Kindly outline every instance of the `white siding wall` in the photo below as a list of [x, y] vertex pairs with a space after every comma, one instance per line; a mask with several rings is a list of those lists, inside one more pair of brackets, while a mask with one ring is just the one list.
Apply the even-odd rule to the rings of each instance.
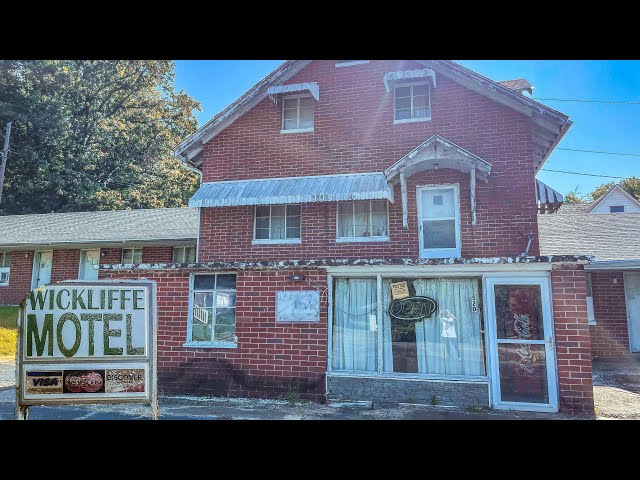
[[624, 205], [625, 209], [625, 213], [640, 213], [640, 207], [634, 202], [628, 196], [616, 189], [610, 192], [590, 213], [597, 213], [601, 214], [606, 213], [610, 213], [610, 206]]

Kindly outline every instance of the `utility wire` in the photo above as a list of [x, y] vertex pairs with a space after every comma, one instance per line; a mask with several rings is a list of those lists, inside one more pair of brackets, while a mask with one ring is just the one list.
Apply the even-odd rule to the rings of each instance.
[[575, 99], [544, 98], [532, 97], [535, 100], [551, 101], [568, 102], [589, 103], [612, 104], [640, 105], [640, 101], [619, 101], [597, 100]]
[[636, 153], [631, 153], [611, 152], [601, 151], [585, 150], [568, 148], [556, 147], [556, 150], [571, 151], [575, 152], [590, 153], [608, 155], [629, 156], [640, 157], [640, 154]]
[[568, 174], [597, 177], [608, 178], [622, 179], [627, 177], [618, 176], [614, 176], [597, 174], [584, 173], [559, 170], [558, 170], [543, 168], [542, 171], [546, 171], [551, 172]]

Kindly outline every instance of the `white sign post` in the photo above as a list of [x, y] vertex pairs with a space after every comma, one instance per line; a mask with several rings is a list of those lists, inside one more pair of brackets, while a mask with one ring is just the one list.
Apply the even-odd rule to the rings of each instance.
[[142, 403], [152, 406], [152, 418], [157, 420], [156, 309], [156, 282], [144, 280], [120, 281], [68, 281], [44, 286], [32, 291], [22, 303], [18, 323], [17, 380], [16, 419], [27, 419], [28, 407], [36, 405]]

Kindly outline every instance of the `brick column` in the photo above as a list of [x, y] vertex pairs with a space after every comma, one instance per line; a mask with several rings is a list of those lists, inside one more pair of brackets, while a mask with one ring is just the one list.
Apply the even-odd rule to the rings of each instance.
[[551, 277], [555, 334], [560, 408], [562, 413], [594, 415], [594, 408], [590, 335], [587, 318], [585, 273], [582, 265], [554, 265]]

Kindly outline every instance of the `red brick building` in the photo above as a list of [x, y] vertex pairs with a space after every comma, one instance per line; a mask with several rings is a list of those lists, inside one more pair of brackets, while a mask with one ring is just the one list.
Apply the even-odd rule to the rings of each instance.
[[48, 283], [74, 279], [94, 280], [98, 278], [97, 264], [151, 264], [173, 262], [187, 263], [194, 262], [198, 223], [197, 212], [192, 209], [175, 208], [165, 209], [68, 213], [33, 215], [0, 216], [0, 301], [0, 305], [18, 305], [32, 289]]
[[203, 171], [203, 183], [189, 204], [199, 210], [197, 265], [102, 266], [101, 278], [150, 278], [157, 281], [159, 313], [159, 389], [164, 392], [271, 397], [298, 394], [305, 398], [441, 404], [593, 414], [590, 345], [587, 315], [584, 257], [540, 257], [535, 176], [572, 123], [566, 116], [523, 95], [527, 81], [496, 82], [449, 61], [287, 61], [176, 147], [176, 157]]
[[640, 203], [617, 184], [595, 202], [563, 205], [554, 215], [540, 215], [539, 222], [542, 252], [546, 254], [559, 254], [570, 251], [592, 256], [594, 260], [586, 266], [588, 318], [591, 337], [592, 356], [605, 358], [626, 356], [640, 351], [640, 236]]

